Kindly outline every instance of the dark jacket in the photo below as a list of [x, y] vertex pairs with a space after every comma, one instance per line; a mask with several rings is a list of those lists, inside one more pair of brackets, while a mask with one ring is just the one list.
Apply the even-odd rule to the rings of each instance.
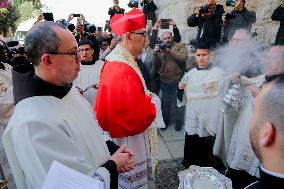
[[188, 57], [188, 51], [185, 44], [183, 43], [178, 43], [174, 42], [172, 43], [170, 51], [171, 55], [163, 54], [165, 53], [154, 54], [152, 60], [153, 64], [157, 65], [159, 74], [160, 74], [160, 78], [162, 82], [170, 84], [177, 84], [179, 81], [186, 68], [186, 61]]
[[242, 11], [234, 12], [233, 13], [235, 14], [235, 18], [229, 19], [231, 20], [226, 21], [224, 28], [224, 32], [223, 41], [226, 42], [229, 40], [230, 36], [232, 36], [236, 30], [241, 29], [246, 29], [249, 31], [251, 31], [252, 25], [256, 20], [256, 16], [255, 12], [251, 12], [246, 8], [245, 7]]
[[214, 14], [208, 19], [205, 18], [201, 16], [196, 17], [195, 13], [188, 17], [187, 22], [188, 26], [190, 27], [194, 27], [198, 26], [198, 32], [195, 45], [198, 45], [202, 43], [210, 47], [210, 48], [214, 48], [220, 44], [221, 40], [222, 19], [222, 15], [224, 11], [224, 10], [222, 5], [217, 5], [217, 8]]
[[142, 7], [143, 5], [143, 11], [145, 15], [147, 21], [148, 20], [152, 20], [152, 26], [154, 26], [154, 24], [155, 24], [157, 20], [155, 12], [157, 9], [157, 7], [153, 0], [151, 2], [147, 2], [147, 0], [144, 0], [141, 4]]
[[110, 14], [110, 19], [116, 14], [124, 14], [125, 9], [119, 7], [119, 9], [118, 10], [114, 9], [116, 8], [110, 7], [108, 11], [109, 16]]
[[280, 5], [279, 7], [275, 9], [271, 17], [272, 20], [276, 21], [280, 21], [280, 25], [276, 38], [275, 44], [280, 45], [284, 45], [284, 7], [283, 9]]
[[271, 175], [265, 172], [261, 169], [260, 170], [260, 180], [246, 187], [245, 189], [283, 189], [284, 187], [284, 179], [282, 178]]

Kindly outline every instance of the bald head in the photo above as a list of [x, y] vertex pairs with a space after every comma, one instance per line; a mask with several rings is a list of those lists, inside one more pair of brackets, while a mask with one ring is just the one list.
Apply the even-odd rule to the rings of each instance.
[[267, 53], [264, 60], [265, 71], [266, 75], [270, 76], [273, 75], [284, 74], [284, 46], [274, 46], [270, 48]]
[[[283, 93], [284, 89], [284, 76], [279, 76], [275, 81], [271, 82], [265, 86], [257, 96], [254, 101], [253, 114], [250, 124], [250, 133], [252, 146], [257, 156], [260, 160], [262, 164], [269, 164], [270, 159], [271, 155], [277, 157], [284, 157], [284, 97]], [[276, 160], [284, 163], [283, 158], [282, 158]]]

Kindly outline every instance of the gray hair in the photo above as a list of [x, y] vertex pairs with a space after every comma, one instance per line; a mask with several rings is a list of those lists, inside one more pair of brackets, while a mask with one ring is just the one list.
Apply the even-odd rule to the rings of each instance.
[[[284, 89], [284, 76], [279, 76], [275, 81], [271, 83], [271, 87], [267, 93], [263, 98], [261, 106], [261, 114], [263, 121], [272, 123], [275, 127], [276, 131], [281, 137], [283, 140], [284, 138], [284, 97], [283, 93]], [[284, 139], [283, 142], [283, 147], [284, 145]], [[283, 151], [284, 153], [284, 147], [283, 149], [282, 153]]]
[[28, 32], [25, 38], [24, 47], [25, 45], [25, 52], [28, 57], [28, 58], [35, 66], [38, 65], [43, 54], [49, 52], [56, 52], [58, 49], [60, 45], [60, 38], [59, 38], [54, 30], [55, 27], [59, 27], [63, 29], [66, 29], [66, 27], [58, 23], [49, 21], [43, 21], [45, 22], [36, 23]]
[[125, 36], [125, 34], [123, 34], [119, 36], [116, 38], [116, 40], [118, 43], [122, 41]]

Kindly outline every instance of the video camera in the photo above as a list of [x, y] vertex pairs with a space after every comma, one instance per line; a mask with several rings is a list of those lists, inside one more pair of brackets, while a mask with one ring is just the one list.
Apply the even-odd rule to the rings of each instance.
[[210, 11], [210, 7], [209, 9], [208, 5], [204, 5], [199, 8], [199, 13], [203, 14], [211, 12]]
[[[23, 47], [16, 48], [14, 47], [20, 44], [19, 43], [18, 41], [10, 41], [6, 43], [5, 42], [0, 40], [0, 53], [4, 55], [5, 56], [0, 56], [0, 61], [8, 63], [13, 66], [19, 65], [22, 64], [30, 63], [30, 62], [26, 57], [25, 51]], [[14, 48], [12, 48], [13, 46]], [[18, 56], [15, 56], [16, 55]]]
[[164, 43], [158, 38], [157, 44], [160, 44], [160, 49], [161, 51], [165, 51], [166, 49], [170, 49], [171, 47], [169, 44], [165, 43]]
[[227, 0], [226, 2], [226, 6], [234, 6], [234, 1], [232, 0]]
[[160, 49], [163, 51], [169, 48], [170, 50], [171, 46], [170, 45], [165, 43], [161, 43], [160, 45]]
[[128, 7], [131, 8], [138, 8], [139, 1], [137, 0], [130, 0], [129, 4], [128, 2]]
[[84, 27], [84, 31], [86, 32], [95, 33], [96, 31], [96, 26], [92, 24], [85, 24]]

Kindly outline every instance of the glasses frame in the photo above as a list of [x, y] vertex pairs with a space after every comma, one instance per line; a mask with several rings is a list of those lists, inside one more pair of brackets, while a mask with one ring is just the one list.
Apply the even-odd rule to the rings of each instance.
[[75, 51], [77, 52], [69, 52], [71, 53], [63, 52], [46, 52], [46, 54], [55, 55], [62, 55], [60, 54], [67, 55], [75, 55], [75, 59], [78, 60], [79, 50]]
[[148, 33], [145, 31], [141, 32], [131, 32], [129, 33], [142, 35], [145, 37], [148, 36]]

